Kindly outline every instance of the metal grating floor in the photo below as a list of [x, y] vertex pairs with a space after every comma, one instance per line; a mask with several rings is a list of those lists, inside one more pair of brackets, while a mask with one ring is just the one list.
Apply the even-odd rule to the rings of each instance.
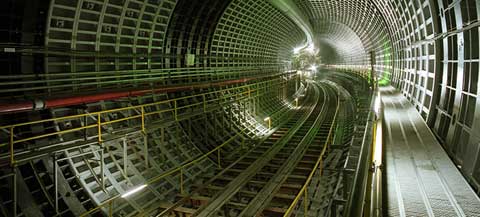
[[480, 200], [457, 169], [419, 114], [411, 104], [398, 92], [391, 87], [381, 87], [385, 124], [385, 160], [386, 178], [384, 185], [387, 194], [383, 198], [387, 200], [385, 209], [389, 216], [480, 216]]

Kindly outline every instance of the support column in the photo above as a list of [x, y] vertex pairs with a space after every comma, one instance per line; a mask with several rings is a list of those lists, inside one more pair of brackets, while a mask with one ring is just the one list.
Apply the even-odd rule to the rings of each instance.
[[125, 136], [122, 140], [123, 144], [123, 154], [124, 172], [125, 177], [128, 177], [127, 172], [127, 145], [126, 138]]
[[100, 165], [101, 181], [101, 186], [103, 191], [107, 190], [105, 188], [105, 179], [104, 166], [105, 168], [104, 163], [104, 147], [103, 142], [99, 145], [101, 146], [100, 161]]
[[371, 51], [370, 54], [371, 69], [370, 74], [370, 84], [373, 90], [376, 86], [376, 79], [375, 66], [376, 62], [375, 55], [375, 51]]
[[17, 174], [16, 172], [17, 168], [15, 167], [12, 168], [13, 178], [13, 204], [12, 202], [13, 208], [13, 216], [16, 217], [17, 215]]
[[145, 164], [146, 168], [149, 168], [149, 165], [148, 160], [149, 162], [148, 154], [149, 156], [148, 149], [148, 138], [146, 132], [143, 132], [142, 135], [143, 135], [144, 145], [144, 150], [145, 160]]
[[53, 168], [54, 184], [54, 205], [55, 211], [58, 215], [59, 214], [58, 197], [58, 174], [57, 170], [58, 170], [57, 158], [56, 153], [53, 153], [52, 160], [53, 164]]

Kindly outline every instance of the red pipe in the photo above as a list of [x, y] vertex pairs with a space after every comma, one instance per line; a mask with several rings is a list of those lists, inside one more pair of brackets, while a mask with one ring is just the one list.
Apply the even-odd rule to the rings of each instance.
[[5, 113], [10, 113], [24, 111], [29, 111], [33, 110], [33, 102], [21, 102], [13, 104], [0, 105], [0, 114]]
[[185, 86], [162, 87], [162, 88], [127, 91], [102, 93], [91, 95], [77, 96], [54, 99], [50, 99], [44, 100], [38, 99], [28, 102], [22, 102], [4, 105], [0, 105], [0, 114], [9, 113], [13, 113], [54, 108], [91, 103], [106, 100], [112, 100], [126, 97], [141, 96], [150, 93], [164, 93], [191, 90], [202, 88], [215, 87], [248, 82], [250, 81], [270, 76], [262, 76], [260, 77], [255, 77], [232, 80], [217, 82], [212, 82], [201, 84], [197, 84]]

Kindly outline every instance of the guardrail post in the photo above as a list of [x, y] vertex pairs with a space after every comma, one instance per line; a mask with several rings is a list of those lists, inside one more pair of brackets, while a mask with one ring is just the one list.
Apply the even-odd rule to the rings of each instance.
[[223, 168], [221, 167], [220, 158], [220, 147], [217, 151], [217, 163], [219, 168]]
[[[322, 159], [321, 158], [319, 166], [320, 172], [320, 176], [324, 175], [323, 174], [323, 159]], [[323, 158], [323, 155], [322, 157]]]
[[104, 165], [104, 147], [102, 138], [101, 125], [101, 113], [97, 113], [97, 124], [98, 142], [99, 144], [101, 149], [100, 158], [100, 162], [101, 184], [102, 190], [106, 191], [105, 190], [105, 184]]
[[308, 202], [307, 187], [306, 187], [304, 191], [304, 215], [305, 217], [307, 216]]
[[141, 108], [141, 126], [142, 132], [145, 132], [145, 110], [143, 106]]
[[53, 167], [54, 185], [54, 199], [55, 201], [54, 204], [55, 211], [58, 215], [59, 213], [58, 194], [58, 175], [57, 171], [58, 169], [57, 162], [57, 158], [56, 153], [53, 153], [52, 159], [53, 161]]
[[148, 140], [146, 132], [143, 132], [142, 135], [143, 135], [144, 143], [144, 150], [145, 160], [145, 164], [146, 168], [149, 168], [149, 160], [148, 155], [149, 157], [148, 148]]
[[202, 95], [203, 101], [203, 110], [205, 114], [206, 111], [206, 95], [204, 94]]
[[101, 125], [101, 115], [99, 112], [97, 115], [97, 128], [98, 138], [98, 142], [101, 143], [102, 141]]
[[180, 192], [183, 196], [184, 192], [183, 183], [184, 182], [183, 177], [183, 166], [180, 170]]
[[13, 210], [13, 216], [17, 216], [17, 180], [16, 167], [13, 167], [13, 204], [12, 202]]
[[[88, 126], [88, 117], [86, 114], [84, 117], [84, 126]], [[88, 138], [87, 132], [87, 128], [85, 128], [84, 131], [84, 140], [85, 142]]]
[[124, 169], [123, 167], [124, 171], [125, 177], [128, 177], [127, 172], [127, 165], [128, 167], [127, 160], [127, 145], [126, 138], [125, 136], [122, 140], [123, 144], [123, 157]]
[[100, 146], [101, 146], [100, 162], [101, 178], [101, 186], [103, 191], [105, 191], [105, 173], [104, 168], [105, 170], [104, 161], [104, 150], [103, 141]]
[[148, 141], [147, 134], [145, 126], [145, 110], [143, 105], [141, 108], [141, 118], [142, 124], [141, 129], [144, 141], [144, 146], [145, 164], [146, 168], [149, 168], [148, 157]]
[[15, 163], [14, 156], [14, 127], [12, 127], [14, 126], [10, 127], [10, 163], [13, 168]]
[[113, 217], [113, 206], [114, 200], [110, 200], [109, 203], [109, 210], [108, 215], [109, 217]]
[[174, 104], [174, 112], [175, 120], [178, 121], [177, 112], [177, 102], [175, 99]]

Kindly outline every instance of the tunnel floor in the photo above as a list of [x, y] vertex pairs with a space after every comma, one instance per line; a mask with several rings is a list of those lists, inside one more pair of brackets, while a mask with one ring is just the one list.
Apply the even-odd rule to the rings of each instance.
[[385, 209], [389, 216], [480, 216], [480, 200], [443, 149], [418, 113], [408, 100], [392, 87], [383, 87], [381, 91], [384, 110], [386, 153], [386, 178], [384, 190], [387, 194], [384, 198], [386, 205]]

